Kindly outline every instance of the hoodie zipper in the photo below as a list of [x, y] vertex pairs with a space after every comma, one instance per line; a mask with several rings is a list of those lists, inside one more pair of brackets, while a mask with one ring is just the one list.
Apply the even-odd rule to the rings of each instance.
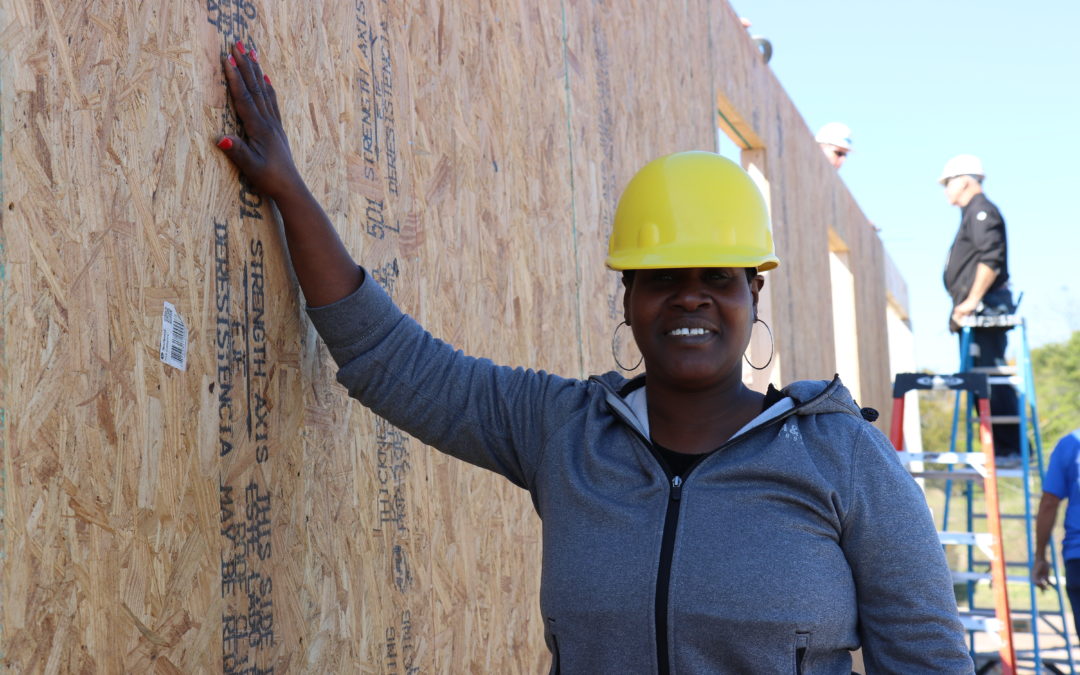
[[[750, 435], [750, 431], [728, 441], [711, 453], [704, 454], [686, 469], [684, 477], [674, 475], [667, 463], [651, 441], [647, 439], [639, 432], [634, 432], [646, 445], [663, 470], [669, 482], [669, 495], [666, 510], [657, 575], [655, 605], [655, 617], [658, 673], [662, 675], [670, 675], [670, 646], [668, 642], [668, 610], [669, 606], [671, 571], [676, 537], [680, 516], [680, 505], [683, 488], [686, 480], [704, 459], [715, 453], [726, 450], [740, 442]], [[755, 431], [784, 421], [793, 414], [794, 408], [752, 430]]]
[[[679, 476], [669, 477], [671, 487], [666, 512], [656, 586], [655, 609], [655, 616], [658, 670], [661, 675], [667, 675], [669, 671], [668, 618], [669, 589], [676, 531], [678, 526], [683, 479]], [[693, 467], [687, 471], [688, 475]]]
[[[684, 478], [672, 475], [672, 471], [650, 440], [609, 399], [608, 404], [613, 411], [645, 445], [664, 471], [670, 486], [658, 568], [655, 603], [655, 616], [658, 674], [670, 675], [670, 651], [667, 639], [667, 622], [670, 588], [671, 567], [673, 556]], [[817, 396], [808, 401], [800, 402], [787, 411], [723, 444], [712, 453], [704, 455], [685, 471], [687, 478], [706, 457], [742, 441], [753, 432], [785, 421], [796, 414], [799, 408], [816, 400]], [[622, 397], [606, 383], [594, 376], [589, 378], [621, 401]]]
[[[675, 475], [653, 443], [638, 432], [636, 435], [645, 442], [646, 446], [662, 468], [669, 483], [669, 497], [667, 503], [661, 546], [661, 553], [657, 571], [656, 594], [654, 602], [658, 675], [670, 675], [670, 646], [668, 642], [668, 610], [669, 606], [671, 571], [676, 537], [680, 516], [680, 504], [685, 481], [700, 464], [705, 459], [711, 455], [724, 450], [742, 441], [749, 433], [742, 435], [722, 445], [712, 453], [703, 454], [685, 470], [685, 477]], [[761, 428], [771, 425], [775, 421], [786, 419], [788, 412], [768, 421]]]

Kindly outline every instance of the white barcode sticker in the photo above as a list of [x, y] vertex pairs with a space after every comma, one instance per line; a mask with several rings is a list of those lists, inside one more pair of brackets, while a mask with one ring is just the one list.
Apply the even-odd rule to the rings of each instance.
[[188, 342], [188, 330], [183, 320], [170, 303], [165, 302], [162, 317], [162, 326], [160, 348], [160, 358], [162, 362], [173, 367], [186, 371], [186, 365]]

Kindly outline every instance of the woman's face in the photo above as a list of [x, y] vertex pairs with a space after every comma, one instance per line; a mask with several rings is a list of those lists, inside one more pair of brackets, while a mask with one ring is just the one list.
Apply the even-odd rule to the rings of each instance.
[[685, 389], [702, 389], [741, 377], [741, 359], [749, 341], [763, 278], [759, 275], [748, 281], [746, 268], [692, 268], [676, 269], [637, 270], [624, 296], [625, 317], [632, 329], [635, 340], [643, 356], [650, 381], [661, 380], [666, 384]]

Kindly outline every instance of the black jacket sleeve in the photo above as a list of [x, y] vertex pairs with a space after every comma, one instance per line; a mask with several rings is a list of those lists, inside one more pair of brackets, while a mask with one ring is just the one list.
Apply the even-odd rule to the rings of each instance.
[[978, 253], [977, 260], [993, 269], [995, 273], [1000, 274], [1005, 267], [1006, 257], [1006, 238], [1004, 221], [997, 209], [992, 205], [988, 204], [973, 215], [971, 226], [971, 235], [974, 246]]

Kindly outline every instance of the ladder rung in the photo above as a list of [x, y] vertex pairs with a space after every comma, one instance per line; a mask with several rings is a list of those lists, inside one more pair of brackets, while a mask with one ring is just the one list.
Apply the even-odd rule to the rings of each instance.
[[897, 455], [901, 462], [905, 464], [918, 461], [950, 465], [980, 465], [984, 464], [985, 455], [982, 453], [932, 452], [926, 453], [898, 452]]
[[[990, 573], [985, 573], [961, 571], [952, 571], [952, 577], [954, 582], [990, 582], [992, 578]], [[1025, 576], [1007, 575], [1006, 580], [1011, 583], [1027, 583], [1031, 580]]]
[[972, 581], [976, 582], [981, 581], [989, 581], [992, 576], [988, 573], [983, 573], [960, 571], [951, 571], [952, 578], [955, 583]]
[[[1024, 608], [1010, 608], [1010, 616], [1015, 620], [1025, 620], [1029, 622], [1033, 619], [1033, 614], [1030, 609]], [[1054, 617], [1059, 619], [1063, 616], [1060, 610], [1039, 610], [1039, 619], [1043, 620], [1047, 617]], [[980, 612], [988, 616], [995, 616], [994, 609], [988, 608], [980, 610], [974, 610], [974, 612]], [[1031, 632], [1029, 631], [1020, 631], [1014, 628], [1014, 632]]]
[[996, 469], [996, 476], [999, 478], [1019, 478], [1023, 477], [1024, 471], [1023, 469]]
[[[998, 424], [1002, 425], [1015, 424], [1020, 424], [1020, 416], [1004, 415], [998, 415], [996, 416], [990, 416], [989, 419], [991, 425]], [[970, 421], [973, 424], [981, 423], [979, 417], [972, 417]]]
[[965, 327], [984, 328], [993, 327], [1013, 327], [1021, 325], [1023, 320], [1019, 315], [1013, 314], [1005, 314], [989, 316], [972, 316], [966, 317], [960, 324]]
[[[965, 470], [952, 470], [954, 471], [940, 470], [910, 471], [911, 475], [916, 478], [924, 478], [948, 480], [984, 480], [984, 476], [974, 469], [969, 469]], [[1003, 478], [1023, 478], [1023, 469], [996, 469], [996, 477], [1000, 479]]]
[[910, 472], [913, 477], [920, 478], [951, 480], [978, 481], [984, 480], [984, 476], [974, 469], [962, 469], [953, 471], [937, 470], [915, 471]]
[[1006, 567], [1019, 568], [1025, 569], [1025, 571], [1030, 569], [1030, 566], [1028, 562], [1020, 560], [1014, 560], [1010, 561], [1006, 561]]
[[1017, 368], [1014, 366], [981, 366], [967, 369], [971, 372], [985, 374], [993, 376], [1014, 375], [1018, 374]]
[[[911, 472], [914, 477], [965, 480], [977, 480], [985, 477], [981, 470], [985, 465], [985, 455], [981, 453], [958, 453], [954, 452], [932, 453], [913, 453], [904, 451], [896, 453], [902, 464], [909, 465], [914, 462], [919, 462], [957, 466], [967, 465], [974, 468], [970, 470], [926, 470], [919, 472]], [[1022, 478], [1024, 473], [1022, 469], [1008, 469], [998, 468], [995, 472], [998, 478]]]
[[[1015, 634], [1031, 634], [1033, 630], [1021, 628], [1026, 623], [1030, 623], [1034, 617], [1031, 609], [1019, 608], [1010, 608], [1010, 616], [1014, 623], [1011, 631]], [[962, 623], [969, 619], [972, 623], [987, 619], [996, 619], [996, 613], [994, 609], [986, 607], [973, 609], [963, 608], [958, 609]], [[1044, 620], [1048, 617], [1054, 617], [1060, 620], [1064, 618], [1061, 612], [1056, 610], [1039, 610], [1039, 620]]]
[[973, 614], [961, 613], [960, 620], [965, 630], [972, 631], [981, 631], [993, 633], [1000, 632], [1002, 625], [1000, 620], [993, 616], [986, 616]]
[[1009, 385], [1019, 389], [1023, 384], [1023, 380], [1018, 376], [993, 376], [988, 378], [989, 384], [993, 386]]
[[945, 545], [986, 546], [990, 546], [993, 542], [993, 536], [988, 533], [978, 533], [958, 531], [941, 531], [938, 533], [940, 542]]
[[[999, 517], [1003, 520], [1026, 520], [1027, 516], [1025, 514], [1017, 513], [1002, 513]], [[985, 513], [975, 513], [971, 516], [976, 519], [984, 519], [987, 517]]]

